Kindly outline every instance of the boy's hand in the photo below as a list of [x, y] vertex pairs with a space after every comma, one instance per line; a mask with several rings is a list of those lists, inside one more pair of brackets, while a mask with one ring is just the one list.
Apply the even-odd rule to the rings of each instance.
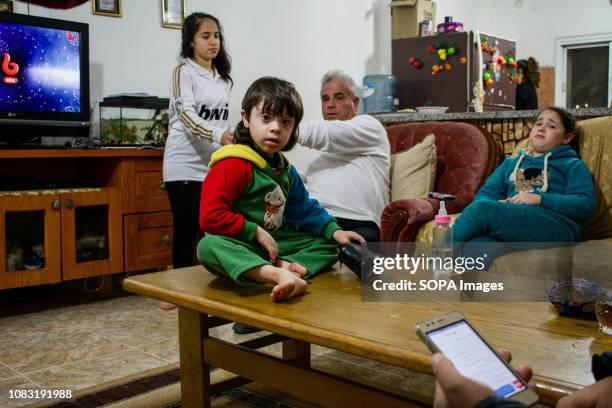
[[541, 196], [538, 194], [522, 192], [518, 194], [506, 199], [500, 201], [519, 204], [536, 205], [540, 205], [541, 201]]
[[353, 241], [358, 241], [362, 245], [366, 245], [366, 241], [362, 236], [357, 233], [352, 231], [336, 230], [333, 234], [333, 239], [340, 245], [345, 245]]
[[233, 139], [234, 133], [233, 131], [227, 131], [225, 132], [224, 132], [221, 138], [220, 144], [224, 146], [224, 145], [228, 145], [233, 143]]
[[258, 226], [256, 230], [255, 237], [255, 241], [261, 245], [268, 253], [270, 258], [270, 262], [273, 264], [275, 262], [278, 255], [278, 244], [270, 234], [262, 227]]

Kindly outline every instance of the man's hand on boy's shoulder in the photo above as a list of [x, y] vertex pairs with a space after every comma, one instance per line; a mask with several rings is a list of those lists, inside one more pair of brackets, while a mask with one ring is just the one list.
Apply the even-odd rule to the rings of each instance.
[[501, 200], [500, 201], [518, 204], [535, 205], [540, 205], [541, 201], [541, 196], [538, 194], [522, 192], [511, 197]]
[[220, 144], [223, 146], [231, 144], [233, 144], [233, 140], [234, 132], [232, 131], [227, 131], [223, 133]]
[[362, 245], [366, 245], [366, 242], [364, 238], [356, 232], [353, 231], [335, 230], [332, 236], [335, 241], [340, 245], [344, 245], [348, 244], [353, 241], [358, 241]]

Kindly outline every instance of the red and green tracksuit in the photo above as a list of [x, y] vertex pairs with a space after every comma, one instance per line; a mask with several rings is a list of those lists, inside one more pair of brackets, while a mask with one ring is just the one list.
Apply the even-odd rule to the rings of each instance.
[[310, 277], [337, 261], [336, 245], [332, 238], [333, 232], [340, 229], [335, 220], [316, 200], [310, 198], [297, 171], [281, 153], [279, 168], [273, 168], [257, 152], [245, 145], [228, 145], [213, 153], [209, 166], [210, 170], [203, 184], [200, 208], [200, 227], [207, 234], [199, 243], [197, 252], [200, 262], [212, 272], [230, 277], [239, 284], [249, 284], [249, 280], [241, 276], [246, 271], [269, 263], [269, 256], [266, 250], [253, 239], [258, 225], [267, 230], [278, 243], [278, 259], [299, 263], [306, 268]]

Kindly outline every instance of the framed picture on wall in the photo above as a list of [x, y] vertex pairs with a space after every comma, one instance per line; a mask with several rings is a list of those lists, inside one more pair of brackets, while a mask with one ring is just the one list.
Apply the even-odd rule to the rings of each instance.
[[93, 14], [108, 16], [121, 17], [121, 0], [92, 0], [92, 10]]
[[162, 27], [175, 28], [181, 29], [186, 15], [185, 0], [161, 0]]
[[13, 11], [13, 2], [9, 0], [0, 0], [0, 12], [5, 12], [12, 13]]

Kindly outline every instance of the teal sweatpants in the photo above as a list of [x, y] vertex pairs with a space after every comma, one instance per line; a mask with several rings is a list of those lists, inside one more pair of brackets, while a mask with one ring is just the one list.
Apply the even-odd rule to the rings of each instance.
[[470, 242], [475, 240], [483, 242], [572, 242], [579, 239], [579, 229], [574, 230], [563, 220], [561, 215], [549, 210], [544, 209], [538, 206], [511, 203], [488, 200], [479, 200], [470, 204], [457, 219], [453, 226], [453, 240], [458, 243]]
[[[198, 258], [204, 267], [210, 271], [220, 276], [227, 276], [239, 284], [244, 285], [254, 283], [241, 275], [245, 272], [256, 267], [269, 264], [269, 256], [266, 250], [256, 242], [247, 242], [220, 235], [207, 234], [200, 240], [197, 250]], [[298, 263], [307, 269], [308, 273], [304, 278], [310, 278], [325, 268], [335, 263], [338, 259], [335, 243], [325, 238], [306, 233], [289, 231], [277, 231], [272, 234], [278, 245], [278, 259]]]
[[[576, 242], [578, 233], [571, 228], [563, 219], [561, 215], [534, 205], [517, 204], [488, 200], [479, 200], [470, 204], [457, 219], [453, 226], [453, 239], [461, 256], [474, 258], [479, 257], [486, 253], [485, 269], [489, 268], [496, 257], [516, 251], [530, 249], [526, 243], [531, 243], [533, 249], [554, 246], [560, 246], [564, 243]], [[532, 243], [548, 243], [548, 245], [536, 245]]]

